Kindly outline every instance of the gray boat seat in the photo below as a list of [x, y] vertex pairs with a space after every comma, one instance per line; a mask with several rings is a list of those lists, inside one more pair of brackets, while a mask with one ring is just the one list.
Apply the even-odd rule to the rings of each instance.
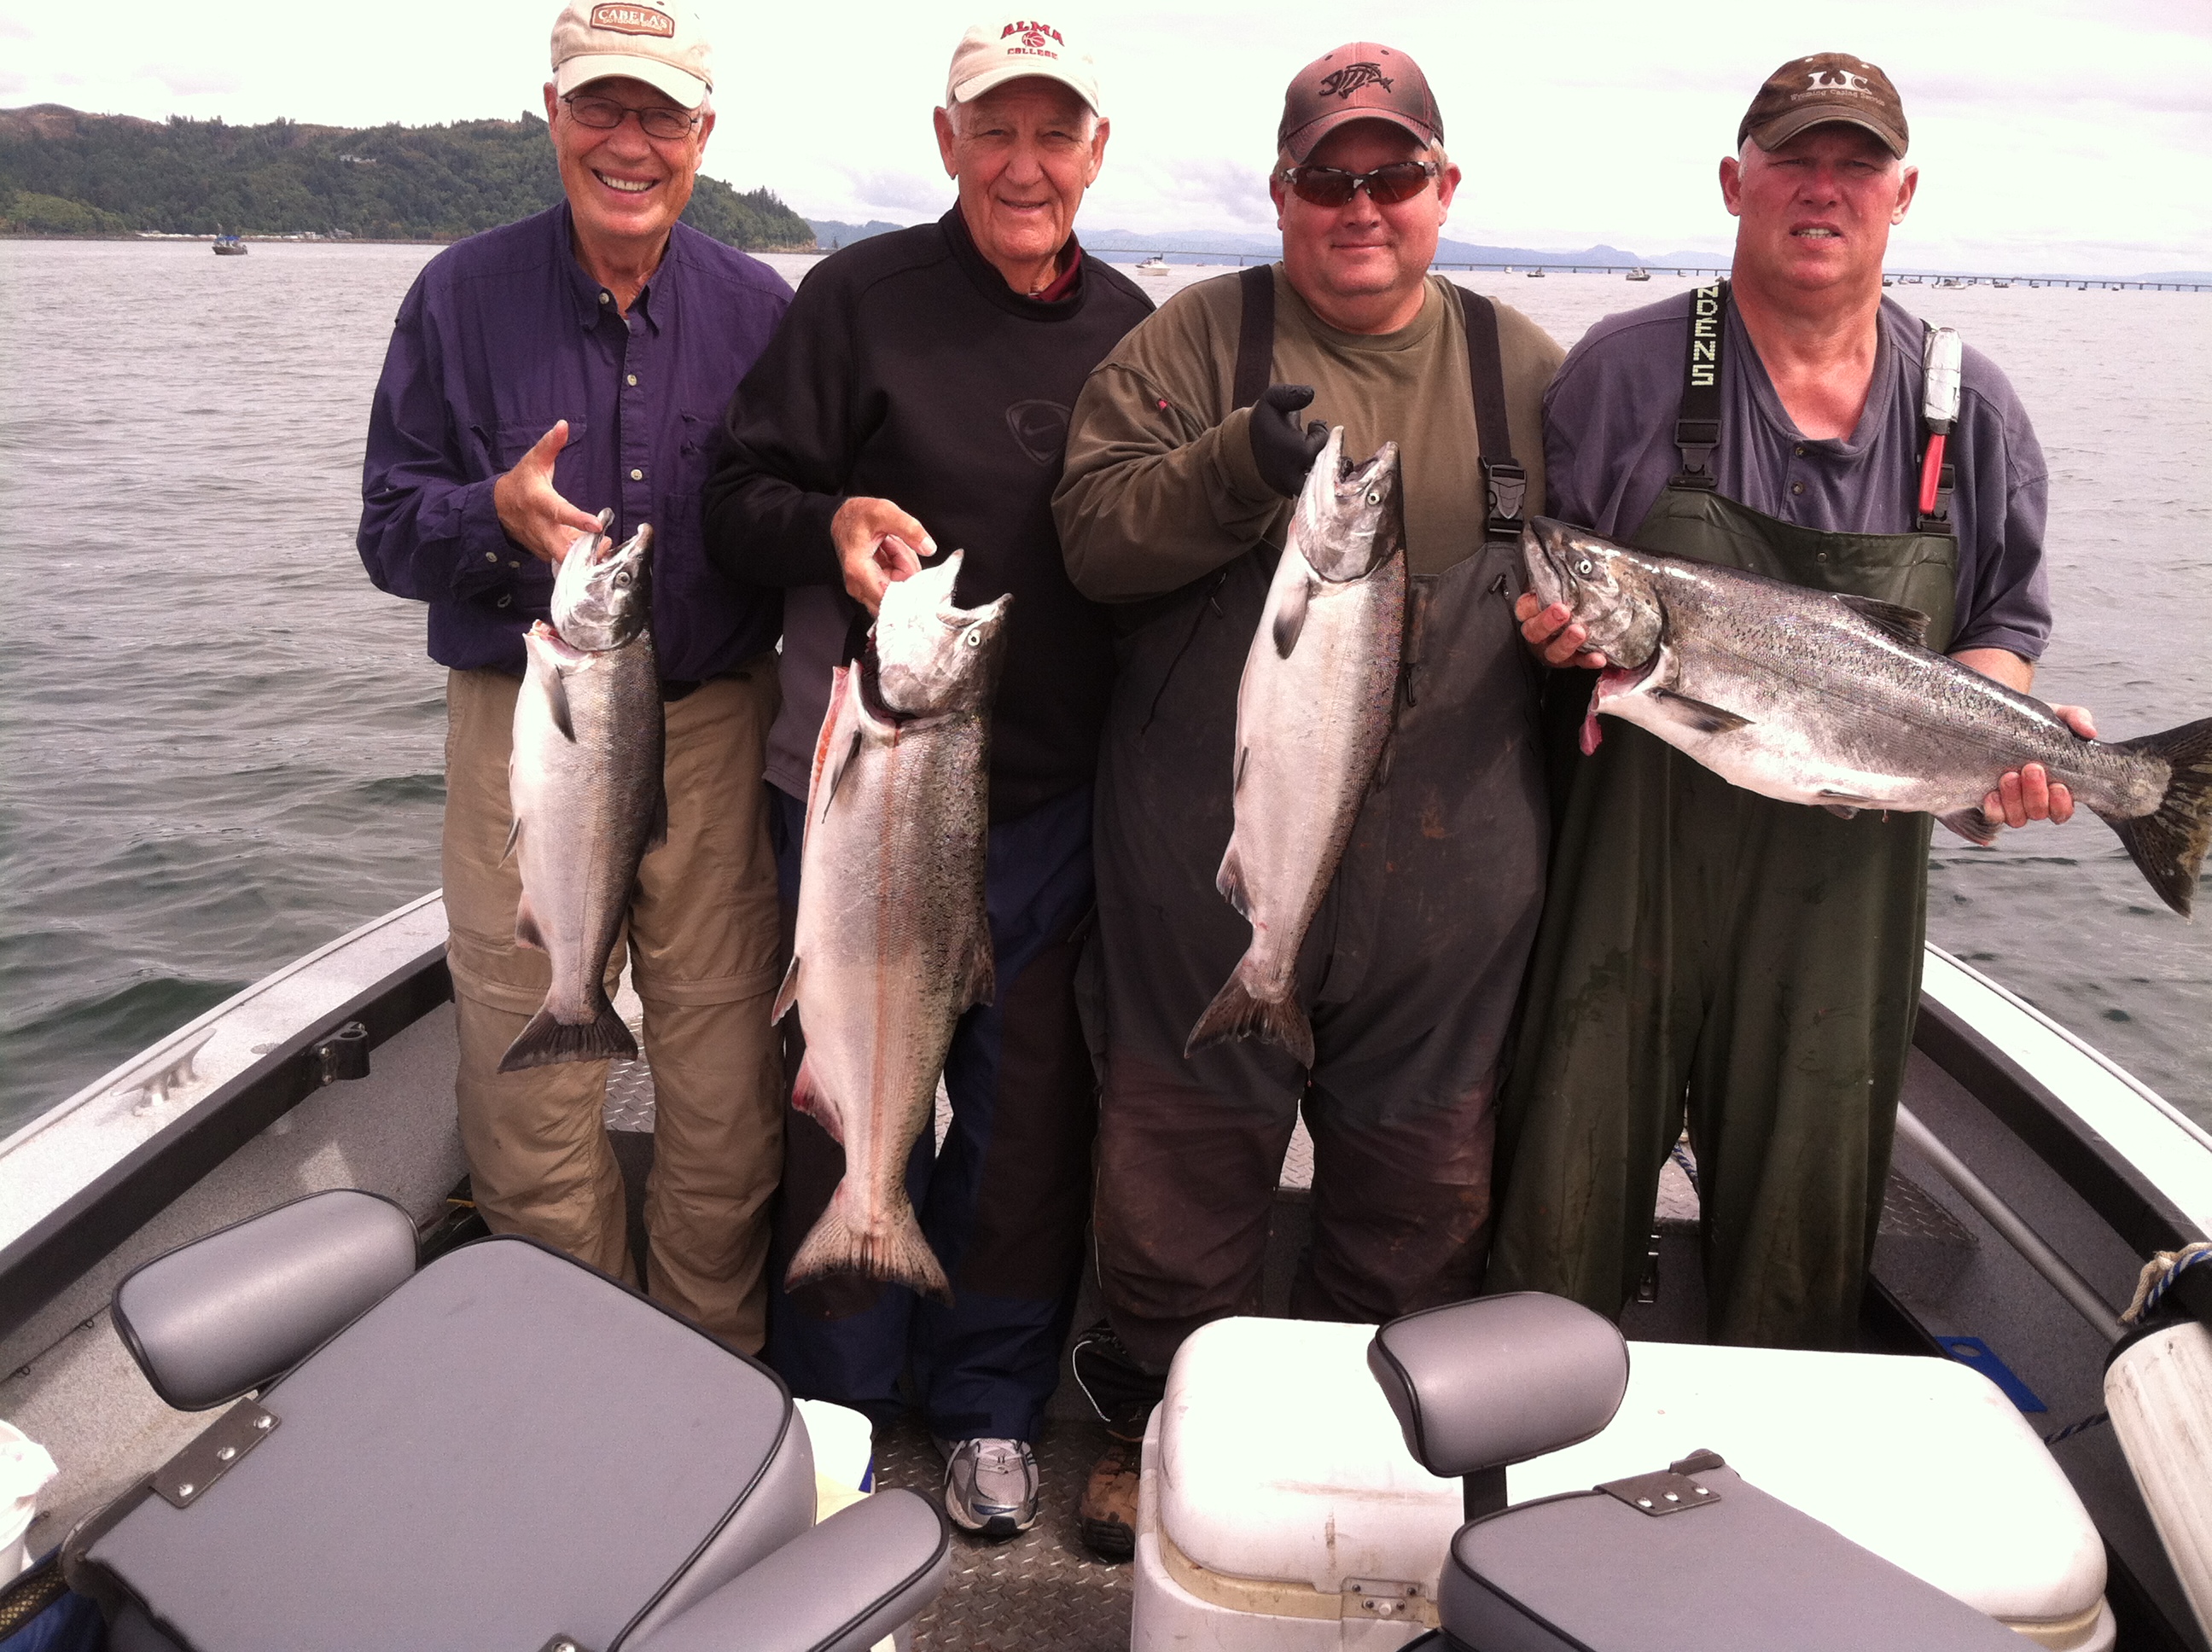
[[118, 1288], [116, 1321], [159, 1391], [204, 1404], [260, 1384], [147, 1482], [72, 1534], [64, 1558], [72, 1585], [100, 1599], [123, 1652], [334, 1652], [371, 1646], [466, 1652], [676, 1652], [710, 1645], [858, 1652], [918, 1613], [941, 1588], [948, 1565], [948, 1533], [933, 1503], [906, 1493], [880, 1493], [816, 1527], [814, 1468], [805, 1426], [776, 1375], [632, 1291], [535, 1242], [507, 1236], [477, 1242], [392, 1280], [394, 1227], [368, 1195], [319, 1194], [204, 1239], [139, 1271]]
[[[1470, 1520], [1454, 1537], [1437, 1596], [1444, 1644], [1461, 1652], [1707, 1652], [1713, 1648], [1790, 1648], [1792, 1652], [2018, 1652], [2021, 1637], [2002, 1625], [1746, 1482], [1710, 1451], [1591, 1489], [1504, 1507], [1503, 1468], [1589, 1437], [1610, 1420], [1626, 1388], [1626, 1346], [1610, 1321], [1571, 1302], [1525, 1293], [1466, 1302], [1409, 1316], [1377, 1330], [1368, 1361], [1400, 1421], [1410, 1452], [1433, 1473], [1468, 1477]], [[1869, 1473], [1896, 1473], [1908, 1466], [1869, 1463]]]

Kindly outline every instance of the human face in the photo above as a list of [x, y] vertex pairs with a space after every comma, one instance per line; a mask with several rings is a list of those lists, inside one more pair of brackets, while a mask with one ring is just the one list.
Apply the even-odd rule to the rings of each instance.
[[1740, 219], [1735, 253], [1738, 279], [1809, 295], [1830, 292], [1858, 296], [1878, 290], [1890, 229], [1905, 218], [1917, 186], [1917, 169], [1904, 166], [1877, 137], [1856, 125], [1832, 123], [1809, 128], [1771, 153], [1747, 143], [1741, 157], [1723, 158], [1720, 179], [1728, 210]]
[[1109, 132], [1109, 122], [1092, 118], [1088, 105], [1072, 88], [1047, 77], [1026, 76], [1000, 84], [961, 106], [957, 121], [943, 108], [934, 112], [941, 157], [948, 175], [956, 179], [962, 216], [980, 251], [1016, 287], [1024, 291], [1049, 281], [1060, 250], [1066, 244], [1085, 193], [1098, 175]]
[[[1292, 286], [1323, 320], [1346, 331], [1373, 332], [1397, 330], [1419, 315], [1424, 276], [1434, 257], [1440, 231], [1461, 175], [1456, 166], [1449, 166], [1428, 187], [1402, 201], [1379, 206], [1364, 189], [1340, 207], [1322, 207], [1300, 199], [1278, 174], [1269, 182], [1283, 236], [1285, 271]], [[1329, 132], [1308, 155], [1306, 163], [1358, 173], [1424, 156], [1424, 148], [1409, 132], [1387, 122], [1361, 119]]]
[[[690, 197], [714, 116], [709, 109], [700, 112], [698, 121], [685, 137], [670, 140], [649, 138], [635, 118], [626, 117], [611, 131], [589, 128], [577, 121], [549, 81], [544, 88], [547, 118], [579, 241], [586, 251], [655, 256]], [[636, 111], [656, 106], [680, 109], [681, 106], [642, 82], [617, 76], [594, 81], [575, 90]]]

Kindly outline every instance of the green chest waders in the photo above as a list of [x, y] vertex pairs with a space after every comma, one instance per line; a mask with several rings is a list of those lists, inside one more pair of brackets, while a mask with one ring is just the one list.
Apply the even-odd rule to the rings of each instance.
[[[1573, 762], [1560, 808], [1547, 899], [1525, 996], [1520, 1051], [1500, 1116], [1501, 1212], [1488, 1288], [1547, 1290], [1617, 1314], [1642, 1279], [1659, 1173], [1686, 1117], [1698, 1164], [1710, 1332], [1717, 1342], [1850, 1350], [1877, 1224], [1920, 984], [1929, 816], [1863, 812], [1850, 819], [1736, 788], [1639, 728], [1607, 718], [1597, 752]], [[1753, 511], [1715, 491], [1711, 455], [1719, 438], [1718, 353], [1727, 295], [1723, 285], [1695, 295], [1690, 384], [1677, 433], [1684, 465], [1632, 538], [1638, 546], [1913, 607], [1931, 615], [1931, 647], [1944, 647], [1954, 628], [1956, 548], [1947, 521], [1930, 516], [1911, 534], [1813, 531]]]

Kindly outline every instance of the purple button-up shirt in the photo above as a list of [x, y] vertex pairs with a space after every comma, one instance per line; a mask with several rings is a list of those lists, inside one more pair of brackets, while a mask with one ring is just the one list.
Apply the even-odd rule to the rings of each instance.
[[379, 589], [429, 604], [428, 653], [447, 667], [523, 671], [522, 633], [550, 611], [553, 570], [510, 540], [496, 519], [492, 487], [559, 418], [570, 427], [553, 477], [560, 494], [586, 513], [612, 507], [617, 539], [649, 523], [653, 530], [654, 638], [663, 679], [693, 683], [723, 673], [773, 646], [781, 627], [781, 592], [729, 580], [702, 554], [700, 497], [726, 404], [773, 331], [792, 295], [787, 284], [762, 263], [678, 223], [659, 268], [625, 316], [572, 254], [567, 203], [548, 211], [459, 242], [428, 262], [403, 302], [374, 401], [366, 450], [358, 552]]

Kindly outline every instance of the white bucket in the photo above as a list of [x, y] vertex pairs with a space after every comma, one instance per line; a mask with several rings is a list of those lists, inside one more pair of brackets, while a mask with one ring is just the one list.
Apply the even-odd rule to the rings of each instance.
[[0, 1420], [0, 1581], [14, 1578], [29, 1564], [26, 1542], [27, 1532], [37, 1513], [39, 1492], [58, 1473], [51, 1455], [14, 1427]]

